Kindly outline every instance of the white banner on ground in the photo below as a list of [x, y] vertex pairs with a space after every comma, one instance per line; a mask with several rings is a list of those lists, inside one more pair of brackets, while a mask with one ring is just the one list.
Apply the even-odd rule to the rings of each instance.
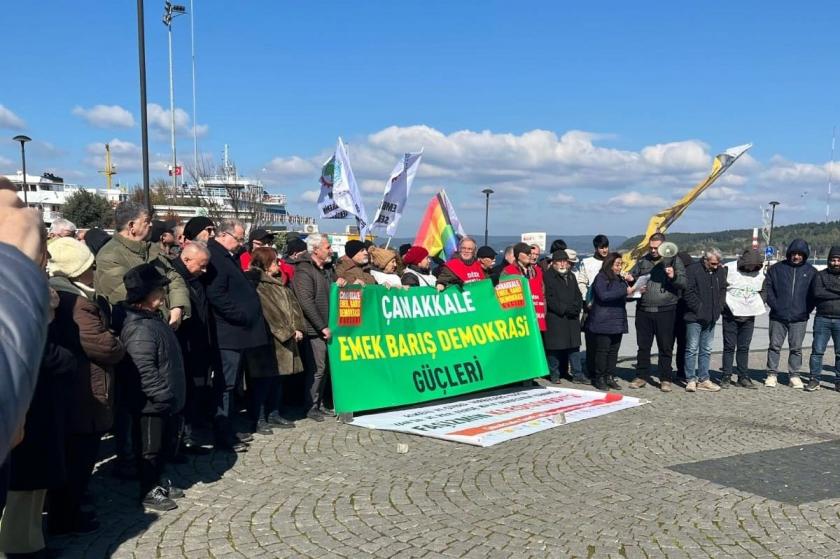
[[611, 392], [607, 393], [584, 390], [548, 387], [498, 391], [479, 398], [459, 399], [442, 404], [367, 415], [356, 417], [351, 424], [362, 427], [403, 432], [486, 447], [562, 425], [642, 405], [648, 401]]
[[414, 153], [406, 153], [395, 166], [386, 184], [382, 200], [370, 228], [371, 234], [380, 234], [384, 229], [386, 236], [393, 237], [396, 233], [397, 225], [403, 213], [422, 155], [422, 151]]

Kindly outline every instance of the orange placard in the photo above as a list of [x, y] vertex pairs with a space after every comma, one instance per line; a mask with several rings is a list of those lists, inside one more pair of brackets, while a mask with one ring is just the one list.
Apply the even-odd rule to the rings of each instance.
[[361, 322], [361, 313], [362, 293], [362, 289], [339, 289], [339, 311], [338, 324], [341, 326], [358, 326]]
[[521, 307], [525, 305], [524, 295], [521, 282], [515, 279], [500, 281], [495, 288], [497, 298], [502, 308], [507, 309]]

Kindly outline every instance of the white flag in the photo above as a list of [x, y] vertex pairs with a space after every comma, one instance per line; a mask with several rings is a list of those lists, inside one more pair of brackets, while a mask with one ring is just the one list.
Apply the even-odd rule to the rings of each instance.
[[360, 231], [360, 235], [363, 241], [367, 233], [368, 225], [367, 218], [363, 203], [342, 139], [339, 137], [334, 155], [323, 166], [321, 176], [321, 190], [317, 204], [323, 219], [344, 219], [351, 215], [356, 218]]
[[385, 230], [387, 236], [392, 237], [396, 234], [397, 226], [404, 210], [411, 187], [422, 157], [422, 152], [406, 153], [402, 159], [395, 166], [386, 184], [383, 198], [370, 229], [371, 232]]

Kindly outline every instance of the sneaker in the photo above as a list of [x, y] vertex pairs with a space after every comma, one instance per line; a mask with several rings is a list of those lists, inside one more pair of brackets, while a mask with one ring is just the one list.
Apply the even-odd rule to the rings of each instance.
[[707, 379], [697, 384], [697, 390], [701, 391], [714, 392], [721, 390], [721, 387], [714, 383], [709, 379]]
[[777, 375], [774, 373], [768, 373], [766, 378], [763, 384], [767, 387], [776, 387], [777, 385]]
[[325, 419], [323, 414], [316, 408], [311, 408], [307, 413], [307, 418], [311, 419], [317, 422], [323, 422]]
[[638, 389], [642, 388], [647, 384], [646, 380], [640, 377], [636, 377], [629, 383], [628, 387], [632, 389]]
[[688, 381], [685, 388], [686, 392], [696, 392], [697, 388], [697, 383], [694, 381]]
[[162, 480], [161, 487], [164, 491], [167, 497], [171, 499], [179, 499], [185, 497], [185, 492], [180, 488], [174, 485], [171, 479], [166, 478]]
[[672, 392], [673, 388], [672, 383], [669, 381], [661, 381], [660, 384], [660, 391], [665, 392]]
[[287, 429], [295, 427], [295, 423], [282, 417], [278, 414], [270, 414], [267, 420], [270, 425], [275, 428]]
[[729, 389], [732, 382], [731, 377], [732, 379], [731, 374], [727, 374], [725, 373], [721, 375], [719, 385], [721, 389]]
[[791, 388], [798, 389], [803, 389], [804, 385], [799, 375], [791, 375], [789, 380], [789, 384]]
[[757, 387], [749, 376], [745, 375], [739, 375], [737, 385], [743, 388], [750, 389], [757, 389]]
[[581, 373], [577, 373], [579, 374], [574, 375], [571, 381], [575, 384], [590, 384], [590, 382], [587, 376]]
[[605, 380], [606, 384], [610, 389], [615, 390], [621, 390], [621, 386], [620, 385], [614, 377], [610, 375], [611, 376], [607, 376]]
[[804, 390], [808, 392], [811, 392], [819, 390], [821, 386], [820, 385], [820, 381], [816, 379], [810, 379], [807, 386], [805, 386]]
[[160, 512], [164, 512], [176, 509], [178, 507], [176, 503], [166, 495], [166, 490], [162, 487], [155, 487], [146, 495], [142, 501], [142, 506], [148, 509]]

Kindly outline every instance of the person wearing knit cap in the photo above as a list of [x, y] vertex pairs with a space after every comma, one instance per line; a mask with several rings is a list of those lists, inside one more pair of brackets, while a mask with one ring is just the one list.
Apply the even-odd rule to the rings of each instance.
[[735, 361], [738, 379], [736, 384], [742, 388], [757, 389], [750, 376], [748, 364], [750, 347], [754, 332], [755, 318], [767, 312], [763, 298], [763, 285], [765, 280], [764, 259], [757, 249], [746, 249], [737, 260], [726, 264], [727, 274], [726, 301], [722, 315], [723, 344], [722, 367], [720, 386], [724, 389], [730, 388], [733, 372], [733, 357]]
[[171, 258], [173, 255], [172, 250], [176, 242], [174, 231], [176, 224], [174, 221], [169, 221], [153, 220], [152, 224], [150, 240], [153, 243], [157, 243], [160, 255]]
[[85, 233], [84, 242], [95, 256], [104, 245], [111, 240], [112, 236], [105, 231], [99, 228], [91, 228]]
[[119, 339], [111, 333], [106, 316], [96, 301], [94, 290], [94, 255], [85, 243], [69, 238], [57, 238], [50, 245], [50, 285], [58, 293], [59, 303], [53, 324], [57, 344], [73, 353], [76, 359], [76, 371], [67, 381], [63, 397], [72, 411], [65, 425], [67, 431], [65, 443], [68, 476], [64, 483], [50, 489], [50, 531], [54, 534], [91, 531], [99, 524], [89, 516], [80, 514], [80, 505], [98, 457], [101, 437], [113, 426], [114, 393], [110, 389], [114, 384], [114, 367], [124, 358], [125, 350]]
[[70, 237], [58, 237], [51, 242], [49, 248], [50, 258], [48, 264], [48, 273], [52, 276], [56, 276], [73, 279], [83, 276], [86, 272], [90, 272], [90, 281], [85, 283], [93, 284], [93, 265], [95, 261], [95, 257], [87, 245]]
[[212, 220], [205, 216], [197, 216], [190, 219], [184, 226], [184, 236], [187, 241], [201, 241], [206, 242], [211, 238], [215, 236], [215, 225]]
[[399, 246], [399, 253], [400, 257], [404, 257], [408, 251], [413, 247], [410, 243], [406, 243]]
[[834, 389], [840, 392], [840, 375], [837, 368], [840, 363], [838, 359], [840, 352], [840, 247], [832, 246], [829, 251], [827, 259], [827, 267], [817, 273], [811, 286], [811, 297], [816, 307], [816, 314], [813, 325], [813, 341], [810, 359], [810, 380], [805, 390], [810, 392], [820, 389], [820, 380], [823, 367], [823, 359], [829, 338], [833, 341], [835, 355], [834, 372]]
[[[561, 377], [565, 375], [570, 365], [578, 362], [575, 356], [579, 351], [581, 343], [580, 314], [583, 307], [583, 299], [572, 271], [569, 256], [565, 250], [556, 250], [552, 255], [551, 264], [544, 277], [546, 308], [546, 329], [543, 333], [543, 341], [550, 372], [551, 383], [559, 384]], [[579, 377], [582, 372], [573, 370], [573, 374]]]
[[390, 287], [402, 287], [400, 276], [396, 274], [397, 266], [397, 253], [392, 250], [373, 246], [368, 249], [371, 261], [370, 273], [375, 279], [376, 283]]
[[436, 277], [430, 273], [430, 260], [428, 251], [424, 247], [418, 246], [411, 246], [406, 252], [403, 258], [403, 263], [407, 266], [401, 277], [401, 281], [402, 285], [410, 287], [435, 287]]
[[364, 269], [369, 265], [369, 256], [368, 251], [363, 242], [356, 240], [350, 240], [345, 245], [345, 254], [340, 257], [335, 267], [335, 271], [338, 278], [343, 278], [348, 284], [365, 285], [372, 285], [376, 284], [376, 279]]
[[534, 261], [532, 254], [532, 247], [522, 241], [514, 245], [513, 251], [515, 260], [515, 263], [507, 266], [502, 270], [502, 275], [515, 275], [524, 276], [529, 283], [531, 291], [532, 299], [534, 305], [539, 326], [541, 332], [546, 331], [545, 310], [545, 296], [543, 278], [543, 270]]
[[295, 263], [299, 260], [297, 259], [308, 252], [306, 242], [296, 235], [290, 238], [287, 237], [285, 252], [285, 256], [281, 259], [279, 264], [282, 272], [282, 277], [287, 278], [287, 282], [290, 286], [296, 270]]

